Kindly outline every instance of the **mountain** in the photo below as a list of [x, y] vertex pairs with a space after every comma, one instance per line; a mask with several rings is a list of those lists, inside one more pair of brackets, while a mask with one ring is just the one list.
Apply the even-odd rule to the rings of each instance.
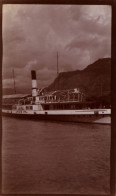
[[[82, 70], [78, 70], [66, 72], [61, 72], [51, 85], [50, 85], [44, 90], [47, 91], [62, 90], [67, 89], [80, 88], [80, 90], [84, 92], [87, 95], [88, 99], [93, 100], [95, 99], [100, 100], [105, 100], [109, 102], [111, 95], [111, 59], [109, 58], [102, 58], [104, 59], [100, 59], [93, 63], [89, 65], [84, 69]], [[14, 89], [7, 89], [3, 88], [3, 94], [14, 94]], [[27, 89], [17, 89], [17, 93], [29, 93], [31, 92], [31, 88]]]
[[95, 97], [106, 96], [110, 94], [111, 88], [111, 59], [109, 58], [102, 58], [104, 59], [100, 59], [93, 63], [89, 65], [84, 69], [83, 70], [79, 70], [67, 72], [61, 72], [51, 85], [46, 88], [47, 91], [58, 90], [58, 89], [61, 90], [67, 89], [80, 88], [80, 90], [84, 92], [87, 95], [91, 97], [93, 96]]

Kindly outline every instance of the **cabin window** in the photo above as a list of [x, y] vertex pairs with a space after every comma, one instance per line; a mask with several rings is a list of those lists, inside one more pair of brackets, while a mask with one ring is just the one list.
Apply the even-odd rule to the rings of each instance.
[[54, 109], [58, 109], [58, 106], [56, 105], [54, 105]]
[[32, 110], [34, 108], [31, 106], [26, 106], [26, 110]]
[[76, 107], [73, 105], [70, 106], [72, 110], [73, 109]]
[[54, 107], [51, 103], [50, 108], [51, 111], [52, 109], [53, 111]]
[[34, 103], [36, 100], [36, 98], [34, 96], [33, 99]]
[[45, 110], [49, 110], [49, 105], [45, 105]]

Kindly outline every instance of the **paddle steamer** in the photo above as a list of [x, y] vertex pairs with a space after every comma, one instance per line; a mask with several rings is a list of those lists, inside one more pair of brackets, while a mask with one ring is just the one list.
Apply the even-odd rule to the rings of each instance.
[[111, 109], [110, 107], [102, 106], [101, 105], [94, 102], [87, 102], [84, 93], [80, 92], [80, 90], [76, 88], [75, 89], [63, 90], [59, 90], [51, 92], [44, 92], [44, 88], [43, 90], [38, 90], [37, 88], [36, 73], [33, 69], [33, 71], [31, 71], [32, 81], [32, 94], [30, 95], [28, 94], [24, 95], [20, 94], [8, 95], [3, 96], [3, 107], [2, 109], [3, 115], [19, 118], [28, 119], [46, 120], [55, 121], [61, 121], [76, 122], [89, 123], [110, 124], [111, 124]]

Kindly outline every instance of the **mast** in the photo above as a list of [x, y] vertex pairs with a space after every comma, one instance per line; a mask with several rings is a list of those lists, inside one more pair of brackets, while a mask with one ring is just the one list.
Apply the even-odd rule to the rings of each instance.
[[15, 82], [14, 69], [11, 71], [13, 72], [13, 76], [14, 88], [14, 93], [16, 94]]
[[57, 53], [57, 72], [58, 84], [58, 90], [59, 88], [59, 80], [58, 76], [59, 72], [58, 65], [58, 51]]
[[58, 62], [58, 51], [57, 53], [57, 77], [59, 73]]

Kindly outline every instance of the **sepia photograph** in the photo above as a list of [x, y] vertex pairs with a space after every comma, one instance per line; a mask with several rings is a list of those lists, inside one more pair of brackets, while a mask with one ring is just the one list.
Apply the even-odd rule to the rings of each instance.
[[2, 41], [3, 46], [2, 69], [2, 194], [77, 194], [100, 195], [106, 195], [110, 194], [110, 160], [111, 138], [111, 30], [112, 10], [110, 5], [103, 5], [41, 4], [4, 4], [2, 8]]

